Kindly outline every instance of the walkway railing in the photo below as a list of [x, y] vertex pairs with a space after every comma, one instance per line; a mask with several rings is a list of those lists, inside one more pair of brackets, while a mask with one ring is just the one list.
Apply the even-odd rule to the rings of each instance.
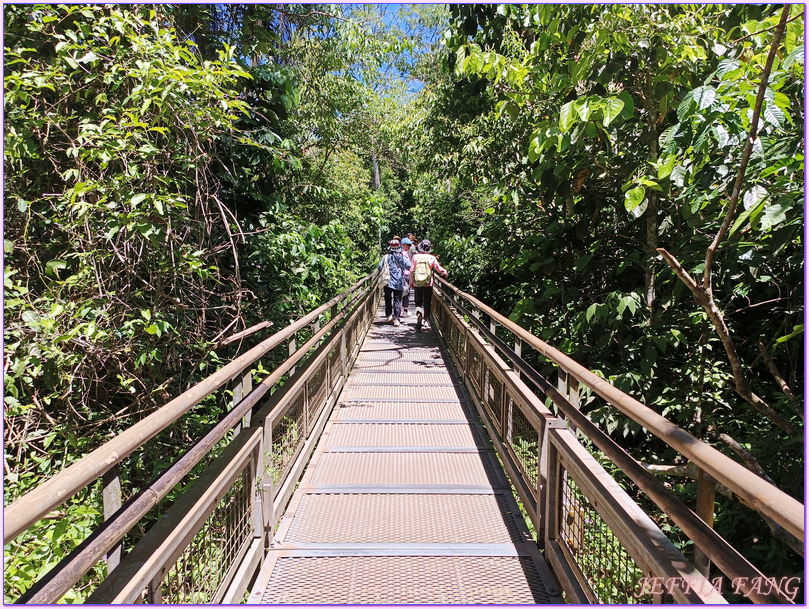
[[[715, 484], [722, 483], [740, 499], [804, 543], [804, 508], [801, 503], [624, 393], [469, 294], [438, 278], [434, 310], [440, 330], [465, 377], [465, 382], [538, 535], [538, 540], [571, 602], [638, 602], [638, 595], [652, 602], [661, 602], [666, 594], [678, 602], [724, 602], [714, 580], [707, 580], [711, 560], [753, 602], [790, 602], [789, 594], [775, 585], [712, 529]], [[658, 437], [700, 468], [696, 514], [577, 409], [579, 382]], [[637, 504], [576, 439], [576, 429], [600, 451], [602, 461], [622, 471], [695, 544], [695, 566], [684, 557]], [[523, 346], [530, 346], [558, 367], [558, 389], [525, 362], [521, 355]], [[501, 338], [506, 333], [514, 339], [512, 347]], [[555, 407], [560, 419], [547, 406]]]
[[[346, 374], [375, 312], [379, 296], [375, 272], [322, 306], [251, 349], [169, 403], [4, 509], [4, 541], [5, 545], [77, 493], [102, 479], [105, 522], [17, 601], [40, 604], [56, 602], [102, 559], [107, 561], [108, 576], [87, 600], [91, 603], [239, 603], [262, 560], [268, 536], [286, 504], [325, 423], [326, 417], [345, 381]], [[233, 392], [233, 405], [225, 417], [169, 468], [122, 505], [120, 463], [208, 397], [228, 386]], [[122, 560], [121, 543], [127, 533], [221, 443], [231, 438], [229, 444]], [[291, 356], [253, 389], [253, 366], [266, 354], [286, 341]], [[313, 334], [300, 348], [296, 348], [296, 334], [310, 327]]]
[[[711, 562], [754, 602], [784, 602], [792, 599], [711, 528], [715, 485], [720, 484], [803, 543], [803, 505], [621, 391], [478, 300], [439, 278], [435, 289], [434, 310], [437, 325], [538, 536], [537, 540], [570, 602], [622, 603], [675, 601], [685, 603], [725, 603], [715, 579], [707, 579]], [[320, 436], [379, 304], [380, 291], [375, 272], [311, 313], [242, 354], [226, 366], [5, 509], [5, 544], [12, 540], [77, 493], [100, 480], [103, 485], [104, 523], [17, 602], [55, 603], [103, 559], [109, 575], [87, 599], [92, 603], [239, 603], [244, 597], [250, 580], [261, 565], [272, 534]], [[578, 384], [585, 386], [701, 468], [694, 512], [578, 410]], [[121, 464], [146, 446], [147, 442], [211, 396], [232, 390], [232, 406], [223, 419], [158, 477], [141, 489], [122, 489]], [[605, 465], [632, 481], [696, 547], [692, 563], [657, 527], [649, 511], [641, 508], [606, 471]], [[198, 466], [218, 451], [216, 457], [122, 559], [124, 537]], [[554, 386], [521, 358], [522, 348], [530, 346], [557, 366], [558, 386]], [[286, 342], [290, 356], [253, 388], [256, 362]], [[298, 348], [297, 334], [312, 335]], [[123, 503], [124, 490], [135, 494]]]

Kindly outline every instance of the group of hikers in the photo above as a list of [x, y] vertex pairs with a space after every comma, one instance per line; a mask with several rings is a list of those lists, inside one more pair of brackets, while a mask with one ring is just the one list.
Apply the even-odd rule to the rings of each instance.
[[384, 286], [385, 314], [386, 321], [397, 327], [401, 325], [401, 318], [409, 316], [410, 293], [413, 292], [416, 318], [416, 330], [430, 329], [433, 276], [435, 271], [447, 277], [447, 271], [439, 264], [438, 260], [432, 253], [432, 244], [428, 239], [424, 239], [416, 245], [416, 236], [412, 233], [403, 239], [396, 235], [388, 242], [388, 253], [384, 255], [378, 266], [382, 272], [381, 281]]

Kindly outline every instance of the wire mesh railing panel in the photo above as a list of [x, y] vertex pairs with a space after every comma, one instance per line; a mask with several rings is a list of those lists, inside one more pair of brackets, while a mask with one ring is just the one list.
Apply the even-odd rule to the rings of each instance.
[[448, 341], [450, 349], [452, 350], [458, 360], [460, 361], [461, 352], [458, 348], [457, 339], [458, 331], [458, 327], [454, 320], [448, 317], [445, 327], [446, 329], [446, 333], [449, 339]]
[[305, 417], [304, 405], [305, 399], [303, 387], [301, 387], [290, 408], [272, 429], [272, 444], [270, 458], [270, 466], [274, 496], [278, 491], [283, 481], [295, 462], [295, 458], [306, 440]]
[[341, 375], [341, 348], [339, 340], [335, 340], [335, 345], [328, 354], [329, 377], [330, 387], [332, 390], [339, 382]]
[[596, 597], [598, 603], [605, 604], [651, 603], [654, 599], [647, 595], [635, 596], [644, 588], [641, 583], [644, 573], [635, 563], [625, 548], [597, 512], [568, 473], [562, 470], [562, 498], [559, 517], [559, 535], [561, 542], [570, 553]]
[[355, 334], [355, 330], [356, 324], [354, 320], [351, 320], [346, 323], [345, 329], [344, 327], [345, 339], [346, 351], [350, 354], [353, 348], [354, 344]]
[[515, 401], [508, 391], [506, 391], [506, 416], [504, 437], [506, 444], [516, 461], [518, 466], [529, 485], [535, 496], [537, 491], [539, 471], [539, 433], [523, 413], [519, 403]]
[[479, 396], [482, 395], [481, 382], [481, 376], [483, 359], [481, 353], [474, 344], [470, 341], [469, 345], [468, 362], [468, 370], [469, 378], [477, 392]]
[[486, 407], [498, 433], [502, 434], [502, 423], [503, 411], [502, 402], [503, 390], [502, 383], [493, 370], [488, 361], [484, 361], [482, 400]]
[[448, 311], [443, 300], [436, 298], [433, 302], [435, 303], [434, 310], [434, 314], [438, 323], [438, 324], [445, 336], [449, 336], [450, 327]]
[[447, 345], [456, 357], [459, 356], [457, 347], [454, 340], [452, 340], [453, 333], [456, 332], [455, 325], [455, 321], [450, 314], [445, 303], [439, 300], [441, 303], [440, 310], [441, 308], [441, 316], [439, 320], [441, 327], [441, 331], [447, 339]]
[[252, 509], [252, 494], [248, 467], [240, 475], [203, 526], [164, 577], [161, 586], [162, 604], [208, 604], [214, 602], [216, 594], [226, 575], [239, 557], [241, 550], [251, 541], [253, 534], [251, 519]]
[[435, 325], [440, 328], [444, 328], [444, 311], [443, 304], [438, 297], [434, 297], [433, 300], [432, 313]]
[[328, 358], [323, 358], [315, 371], [307, 383], [308, 406], [307, 421], [307, 430], [311, 430], [314, 426], [314, 422], [320, 414], [327, 400], [329, 389], [327, 375], [328, 377]]
[[459, 321], [455, 321], [453, 325], [455, 329], [454, 342], [459, 361], [462, 366], [466, 366], [466, 360], [467, 356], [466, 349], [466, 336], [465, 329]]

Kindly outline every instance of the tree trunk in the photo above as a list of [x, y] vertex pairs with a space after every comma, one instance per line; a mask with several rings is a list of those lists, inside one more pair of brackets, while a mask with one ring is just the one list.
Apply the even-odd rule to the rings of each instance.
[[[646, 212], [646, 234], [648, 257], [645, 266], [645, 291], [647, 303], [649, 309], [650, 323], [653, 323], [655, 294], [655, 260], [657, 255], [658, 239], [658, 194], [654, 191], [648, 191], [648, 204]], [[647, 70], [646, 75], [646, 92], [645, 99], [647, 114], [649, 145], [649, 162], [656, 163], [659, 157], [658, 138], [658, 111], [652, 83], [652, 74]]]
[[374, 190], [379, 190], [381, 186], [379, 167], [378, 159], [376, 154], [372, 154], [372, 159], [374, 175]]

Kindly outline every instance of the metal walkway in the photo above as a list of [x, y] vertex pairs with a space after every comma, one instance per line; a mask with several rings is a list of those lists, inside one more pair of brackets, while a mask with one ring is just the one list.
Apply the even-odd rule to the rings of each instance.
[[[17, 599], [16, 603], [56, 604], [101, 561], [106, 560], [108, 574], [87, 597], [88, 604], [220, 604], [389, 603], [538, 604], [565, 600], [574, 604], [684, 603], [715, 604], [728, 602], [714, 582], [734, 582], [753, 603], [794, 603], [796, 593], [766, 576], [712, 528], [716, 481], [800, 543], [804, 543], [804, 505], [622, 391], [482, 302], [439, 277], [432, 297], [437, 330], [416, 334], [412, 317], [399, 329], [381, 322], [377, 271], [289, 325], [240, 353], [215, 372], [3, 509], [6, 552], [21, 552], [36, 536], [21, 536], [43, 518], [63, 518], [56, 509], [85, 489], [103, 487], [102, 498], [93, 490], [87, 496], [105, 520]], [[699, 467], [696, 513], [578, 410], [580, 385], [663, 441], [675, 454]], [[155, 450], [153, 439], [209, 398], [231, 404], [228, 412], [167, 468], [142, 487], [130, 474], [147, 451]], [[577, 438], [584, 434], [606, 460], [652, 502], [639, 505]], [[695, 553], [686, 557], [652, 519], [663, 515], [692, 541]], [[174, 491], [180, 491], [156, 522], [134, 543], [128, 533], [147, 523], [147, 515]], [[552, 383], [521, 357], [524, 347], [552, 363]], [[254, 386], [265, 357], [277, 348], [291, 353], [280, 365], [272, 358], [272, 371]], [[526, 527], [535, 526], [545, 551], [540, 554]], [[707, 579], [702, 572], [721, 573], [726, 579]], [[202, 471], [190, 485], [183, 482], [193, 471]], [[515, 494], [530, 521], [522, 521]]]
[[435, 330], [417, 333], [412, 316], [399, 328], [378, 321], [371, 326], [351, 374], [303, 478], [276, 530], [274, 543], [253, 588], [249, 602], [268, 604], [392, 604], [409, 603], [498, 604], [515, 603], [542, 604], [562, 601], [557, 585], [529, 533], [496, 455]]

